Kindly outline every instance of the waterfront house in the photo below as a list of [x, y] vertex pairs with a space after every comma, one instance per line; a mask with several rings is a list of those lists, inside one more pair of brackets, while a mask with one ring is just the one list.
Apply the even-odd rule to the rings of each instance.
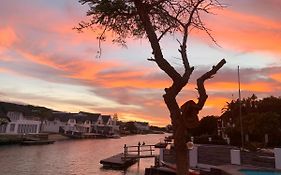
[[116, 125], [117, 121], [117, 118], [113, 118], [109, 115], [101, 115], [99, 118], [97, 123], [92, 126], [95, 128], [96, 133], [101, 134], [107, 135], [111, 135], [115, 134], [119, 132], [119, 126]]
[[43, 122], [42, 128], [42, 132], [49, 132], [58, 133], [60, 132], [70, 134], [92, 133], [106, 135], [110, 134], [110, 135], [118, 133], [119, 129], [119, 128], [116, 124], [116, 119], [114, 119], [109, 115], [102, 115], [98, 113], [89, 113], [85, 112], [73, 113], [57, 112], [53, 112], [53, 116], [54, 120], [52, 121], [47, 120]]
[[22, 112], [13, 111], [9, 111], [7, 114], [7, 117], [11, 120], [8, 123], [0, 126], [0, 133], [11, 134], [30, 134], [30, 133], [34, 134], [39, 133], [41, 124], [41, 122], [38, 118], [31, 116], [24, 116]]
[[44, 120], [42, 124], [41, 131], [41, 132], [52, 133], [59, 133], [60, 129], [61, 128], [65, 128], [63, 127], [67, 126], [67, 122], [60, 120], [62, 119], [58, 116], [65, 115], [67, 115], [67, 113], [57, 112], [53, 112], [52, 116], [53, 120]]
[[79, 132], [87, 133], [91, 132], [91, 126], [92, 122], [91, 120], [95, 118], [91, 118], [87, 115], [83, 113], [75, 113], [57, 112], [53, 112], [52, 114], [52, 118], [55, 119], [51, 121], [49, 120], [45, 120], [42, 125], [42, 132], [56, 133], [68, 131]]

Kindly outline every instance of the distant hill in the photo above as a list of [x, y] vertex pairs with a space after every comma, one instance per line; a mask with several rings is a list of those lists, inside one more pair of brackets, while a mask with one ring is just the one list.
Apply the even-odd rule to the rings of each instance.
[[52, 112], [54, 111], [45, 107], [36, 106], [30, 105], [25, 105], [12, 103], [6, 102], [0, 102], [0, 111], [3, 113], [7, 114], [7, 112], [11, 111], [15, 111], [20, 112], [24, 114], [24, 116], [29, 117], [39, 117], [39, 118], [52, 120]]

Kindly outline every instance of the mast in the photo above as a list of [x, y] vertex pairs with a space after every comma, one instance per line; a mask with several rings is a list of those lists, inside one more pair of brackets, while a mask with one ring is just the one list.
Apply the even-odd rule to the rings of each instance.
[[242, 116], [241, 101], [241, 96], [240, 81], [240, 74], [239, 65], [238, 67], [238, 86], [239, 92], [238, 90], [239, 94], [239, 113], [240, 123], [241, 139], [241, 145], [242, 143], [241, 147], [243, 151], [244, 145], [244, 140], [243, 125]]

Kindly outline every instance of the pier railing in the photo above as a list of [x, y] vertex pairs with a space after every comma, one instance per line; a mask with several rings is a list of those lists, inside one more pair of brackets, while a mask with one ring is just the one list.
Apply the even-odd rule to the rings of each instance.
[[124, 159], [129, 158], [143, 158], [154, 157], [156, 156], [152, 153], [155, 151], [155, 145], [147, 145], [143, 143], [142, 145], [139, 141], [138, 145], [132, 146], [127, 146], [125, 143], [124, 148]]

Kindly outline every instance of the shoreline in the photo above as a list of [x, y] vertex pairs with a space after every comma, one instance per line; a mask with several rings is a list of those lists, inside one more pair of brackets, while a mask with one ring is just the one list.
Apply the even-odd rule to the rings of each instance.
[[[5, 145], [12, 145], [19, 144], [26, 139], [26, 135], [20, 134], [0, 134], [0, 146]], [[38, 133], [40, 134], [44, 134], [48, 135], [47, 140], [57, 141], [74, 140], [76, 140], [75, 139], [68, 137], [58, 133]], [[120, 138], [129, 136], [138, 135], [147, 135], [145, 134], [126, 134], [124, 135], [120, 135]], [[161, 133], [147, 133], [149, 134], [153, 134], [157, 135]]]

